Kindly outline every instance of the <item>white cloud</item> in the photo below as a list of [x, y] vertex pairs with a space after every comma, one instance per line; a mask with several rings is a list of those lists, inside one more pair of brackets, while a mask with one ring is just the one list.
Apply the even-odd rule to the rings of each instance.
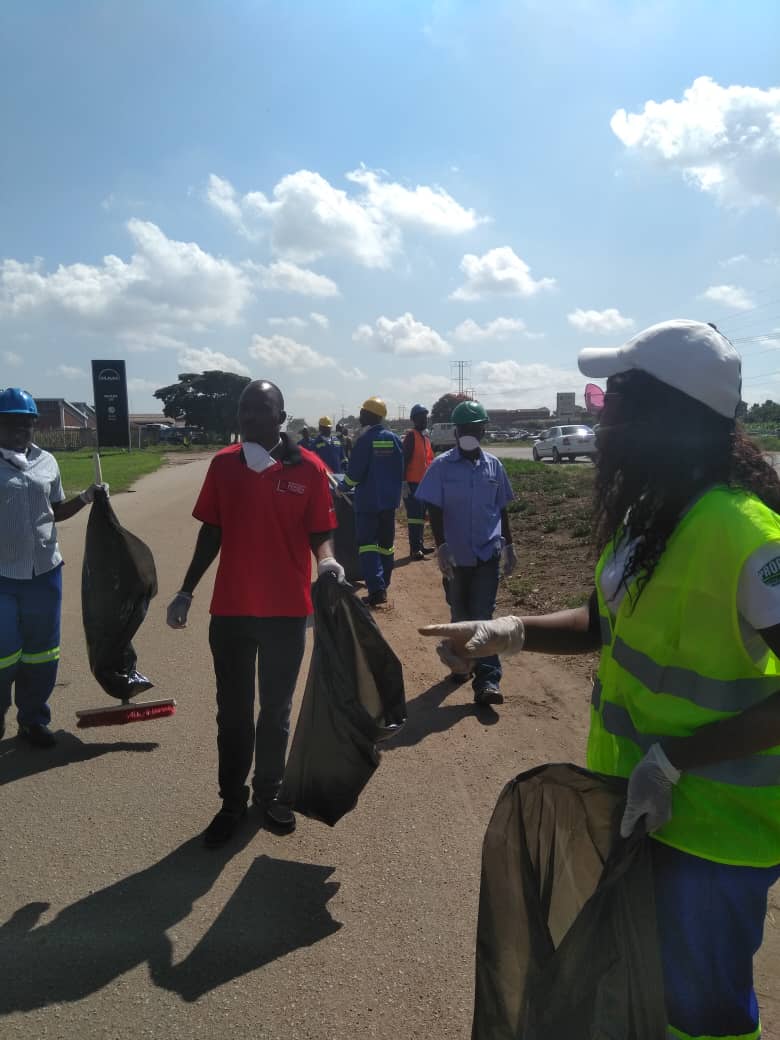
[[139, 377], [129, 378], [127, 383], [129, 391], [137, 393], [144, 392], [153, 392], [160, 387], [161, 383]]
[[250, 262], [244, 266], [259, 276], [259, 283], [262, 288], [269, 290], [294, 293], [314, 297], [335, 297], [340, 295], [339, 289], [336, 283], [328, 277], [297, 265], [289, 261], [274, 261], [268, 267]]
[[71, 380], [78, 380], [86, 378], [86, 372], [78, 367], [64, 364], [59, 364], [54, 371], [56, 374], [61, 376], [66, 379]]
[[310, 320], [320, 327], [325, 329], [329, 328], [330, 322], [327, 316], [318, 312], [310, 312]]
[[720, 266], [724, 267], [737, 265], [745, 262], [749, 259], [748, 255], [743, 253], [735, 255], [720, 261]]
[[386, 218], [404, 225], [415, 225], [428, 230], [449, 234], [457, 234], [471, 231], [482, 221], [472, 209], [466, 209], [442, 188], [419, 185], [412, 189], [407, 188], [398, 183], [383, 180], [381, 173], [363, 167], [346, 174], [346, 179], [361, 186], [364, 192], [359, 204], [369, 209], [378, 211]]
[[521, 335], [527, 338], [539, 338], [539, 334], [529, 333], [523, 320], [503, 317], [499, 317], [482, 326], [472, 319], [467, 319], [460, 323], [452, 332], [452, 337], [460, 342], [480, 342], [490, 340], [505, 340]]
[[292, 316], [288, 317], [271, 317], [267, 318], [269, 325], [278, 327], [283, 326], [288, 326], [301, 329], [307, 327], [307, 322], [306, 320], [296, 316]]
[[463, 207], [441, 188], [419, 185], [412, 189], [384, 179], [382, 173], [361, 168], [346, 174], [346, 179], [360, 188], [354, 196], [334, 186], [316, 171], [302, 170], [286, 175], [274, 186], [270, 197], [258, 190], [239, 196], [230, 181], [212, 174], [207, 189], [207, 200], [242, 233], [251, 236], [269, 227], [271, 246], [277, 255], [302, 263], [310, 263], [324, 256], [345, 256], [367, 267], [387, 269], [402, 247], [402, 227], [409, 226], [440, 233], [456, 234], [471, 230], [480, 222], [474, 212]]
[[296, 398], [300, 398], [304, 400], [319, 401], [335, 401], [337, 396], [335, 392], [325, 388], [304, 388], [295, 390], [294, 395]]
[[248, 353], [254, 358], [267, 364], [295, 371], [306, 371], [314, 369], [337, 368], [335, 360], [328, 356], [320, 354], [307, 345], [285, 336], [276, 334], [270, 337], [254, 335]]
[[179, 352], [177, 360], [183, 371], [192, 372], [201, 372], [217, 370], [234, 373], [239, 375], [250, 376], [250, 371], [247, 366], [237, 359], [220, 352], [205, 348], [187, 347]]
[[624, 332], [633, 328], [635, 324], [634, 320], [621, 315], [617, 308], [608, 308], [603, 311], [578, 309], [568, 314], [567, 318], [570, 325], [583, 332], [608, 334], [613, 333]]
[[132, 219], [126, 225], [136, 249], [129, 262], [110, 254], [98, 265], [79, 263], [59, 266], [54, 272], [46, 273], [40, 259], [28, 264], [11, 258], [0, 261], [0, 314], [17, 315], [37, 312], [53, 319], [65, 316], [82, 324], [104, 328], [108, 325], [116, 330], [149, 328], [163, 331], [173, 325], [199, 329], [211, 324], [234, 324], [253, 295], [250, 280], [241, 269], [227, 260], [215, 258], [194, 243], [171, 240], [153, 223]]
[[382, 352], [398, 355], [446, 355], [452, 352], [451, 346], [432, 328], [415, 320], [412, 314], [408, 312], [393, 320], [382, 315], [377, 319], [374, 325], [364, 324], [358, 327], [352, 337], [353, 341], [360, 343]]
[[709, 287], [701, 294], [702, 298], [724, 305], [734, 310], [751, 310], [754, 306], [753, 302], [744, 289], [733, 285], [720, 285]]
[[17, 353], [10, 351], [3, 351], [2, 355], [4, 363], [10, 367], [20, 367], [23, 363], [23, 358]]
[[480, 257], [474, 254], [465, 254], [459, 267], [466, 277], [465, 284], [451, 294], [450, 299], [464, 301], [479, 300], [486, 296], [496, 295], [530, 297], [542, 291], [554, 288], [556, 279], [547, 277], [537, 280], [531, 276], [528, 264], [516, 255], [511, 247], [506, 246], [492, 249]]
[[735, 85], [723, 87], [709, 77], [698, 77], [684, 92], [682, 100], [647, 101], [641, 113], [627, 113], [625, 109], [617, 110], [610, 121], [611, 129], [627, 148], [642, 157], [680, 171], [688, 181], [704, 192], [709, 192], [726, 205], [750, 206], [763, 203], [780, 207], [780, 87], [766, 89]]
[[383, 381], [382, 387], [388, 392], [387, 403], [392, 402], [396, 407], [400, 404], [405, 404], [407, 409], [411, 407], [411, 403], [431, 404], [440, 397], [453, 390], [452, 380], [445, 375], [439, 374], [414, 372], [413, 385], [409, 379], [393, 378]]
[[489, 412], [491, 407], [502, 408], [551, 406], [554, 402], [554, 394], [559, 391], [583, 391], [585, 381], [579, 371], [559, 368], [540, 363], [522, 364], [512, 360], [496, 362], [481, 362], [474, 366], [474, 375], [478, 384], [476, 397], [482, 399]]

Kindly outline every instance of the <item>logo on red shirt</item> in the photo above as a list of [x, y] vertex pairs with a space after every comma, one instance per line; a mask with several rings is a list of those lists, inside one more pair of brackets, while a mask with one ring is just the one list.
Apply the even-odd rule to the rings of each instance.
[[277, 491], [286, 492], [302, 495], [306, 493], [306, 487], [305, 485], [288, 480], [279, 480], [277, 484]]

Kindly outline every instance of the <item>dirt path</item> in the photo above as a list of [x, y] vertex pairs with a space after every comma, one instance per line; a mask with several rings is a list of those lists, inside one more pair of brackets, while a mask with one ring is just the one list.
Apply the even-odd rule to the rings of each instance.
[[[217, 806], [213, 683], [206, 635], [209, 579], [198, 592], [187, 632], [174, 634], [164, 626], [164, 609], [190, 557], [197, 526], [188, 515], [207, 464], [204, 460], [162, 469], [114, 502], [122, 521], [150, 544], [157, 558], [161, 592], [137, 641], [140, 667], [156, 680], [159, 695], [176, 695], [180, 708], [173, 719], [113, 729], [75, 731], [75, 709], [108, 703], [88, 674], [80, 624], [79, 579], [85, 515], [62, 527], [67, 564], [61, 681], [52, 703], [62, 742], [53, 754], [23, 750], [10, 738], [0, 743], [4, 838], [0, 846], [0, 1031], [5, 1038], [203, 1038], [465, 1040], [469, 1036], [480, 846], [486, 822], [503, 784], [520, 770], [547, 760], [583, 761], [589, 689], [582, 664], [530, 657], [510, 663], [503, 686], [506, 704], [476, 716], [469, 689], [446, 686], [432, 645], [415, 632], [420, 620], [447, 619], [435, 563], [407, 563], [405, 535], [398, 533], [399, 564], [381, 627], [404, 661], [410, 721], [384, 757], [358, 808], [333, 829], [301, 819], [295, 836], [279, 839], [248, 823], [235, 845], [216, 853], [203, 850], [198, 836]], [[776, 966], [776, 929], [770, 923], [771, 955]], [[778, 990], [766, 971], [760, 988]]]

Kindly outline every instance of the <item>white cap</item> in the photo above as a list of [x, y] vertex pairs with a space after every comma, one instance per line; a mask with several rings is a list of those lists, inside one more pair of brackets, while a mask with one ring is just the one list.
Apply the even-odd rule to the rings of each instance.
[[719, 332], [708, 324], [696, 321], [677, 319], [656, 324], [641, 332], [621, 346], [614, 348], [587, 348], [580, 353], [578, 361], [580, 371], [589, 378], [606, 378], [632, 370], [642, 371], [704, 404], [719, 414], [733, 420], [741, 399], [741, 358], [731, 343]]

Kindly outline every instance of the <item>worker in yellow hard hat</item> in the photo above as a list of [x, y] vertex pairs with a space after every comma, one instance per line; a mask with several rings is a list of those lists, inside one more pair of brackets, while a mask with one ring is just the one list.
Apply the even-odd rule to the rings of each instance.
[[345, 466], [345, 454], [341, 439], [333, 436], [333, 423], [329, 416], [324, 416], [319, 419], [319, 431], [317, 437], [311, 442], [310, 450], [319, 456], [332, 473], [342, 473]]
[[387, 589], [391, 579], [394, 557], [395, 512], [400, 503], [404, 471], [403, 449], [399, 437], [384, 425], [388, 409], [380, 397], [369, 397], [360, 410], [360, 421], [363, 432], [353, 447], [345, 480], [348, 487], [355, 489], [354, 504], [356, 534], [362, 569], [368, 592], [368, 602], [371, 607], [387, 603]]

